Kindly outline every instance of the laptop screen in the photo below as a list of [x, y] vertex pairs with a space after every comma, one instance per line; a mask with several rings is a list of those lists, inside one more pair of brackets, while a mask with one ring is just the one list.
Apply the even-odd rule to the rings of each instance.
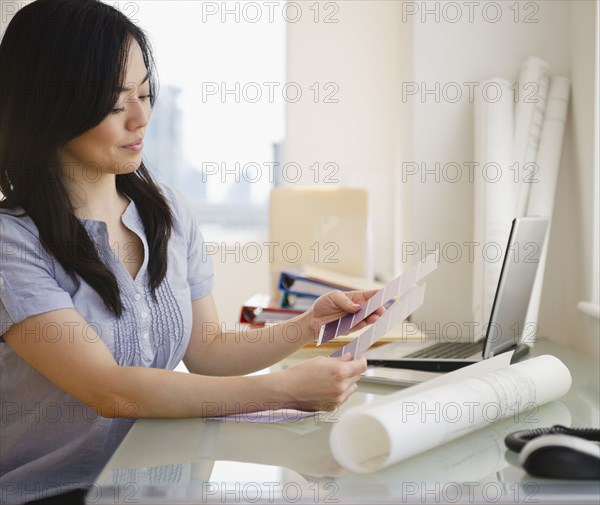
[[536, 321], [526, 321], [527, 313], [540, 260], [544, 246], [548, 223], [548, 219], [535, 217], [514, 218], [512, 225], [488, 325], [485, 329], [486, 339], [483, 354], [484, 358], [488, 358], [505, 351], [519, 344], [523, 337], [535, 335], [536, 331]]

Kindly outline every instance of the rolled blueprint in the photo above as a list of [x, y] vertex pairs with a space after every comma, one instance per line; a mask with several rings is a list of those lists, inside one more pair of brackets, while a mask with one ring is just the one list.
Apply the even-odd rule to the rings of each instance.
[[[373, 474], [364, 474], [364, 481], [373, 484], [373, 482], [389, 484], [390, 491], [400, 482], [481, 482], [486, 482], [489, 477], [509, 466], [509, 462], [505, 456], [507, 450], [503, 440], [509, 433], [519, 430], [527, 430], [556, 425], [571, 426], [572, 419], [569, 409], [559, 401], [554, 401], [543, 406], [539, 409], [513, 416], [435, 448]], [[350, 473], [353, 482], [361, 482], [361, 475]]]
[[464, 368], [415, 387], [398, 392], [364, 406], [351, 409], [345, 413], [331, 431], [330, 442], [332, 453], [341, 466], [353, 472], [362, 473], [374, 472], [450, 441], [513, 415], [532, 409], [563, 396], [571, 387], [571, 375], [566, 366], [556, 357], [545, 355], [506, 367], [511, 356], [500, 355], [494, 358]]
[[514, 159], [519, 187], [519, 196], [516, 217], [522, 217], [526, 213], [531, 186], [530, 179], [533, 175], [539, 147], [545, 113], [550, 81], [550, 72], [548, 63], [540, 58], [530, 57], [524, 63], [521, 68], [518, 85], [518, 93], [515, 97], [516, 103], [514, 149]]
[[483, 94], [479, 94], [475, 102], [475, 161], [477, 165], [475, 184], [474, 239], [479, 248], [474, 258], [473, 295], [472, 303], [474, 320], [478, 323], [477, 329], [481, 330], [488, 321], [490, 316], [494, 295], [499, 278], [512, 221], [516, 215], [519, 188], [514, 173], [510, 168], [513, 163], [514, 115], [514, 95], [509, 81], [501, 79], [492, 79], [485, 82], [484, 86], [497, 88], [499, 97], [497, 101], [486, 100]]
[[[559, 170], [569, 102], [570, 80], [563, 76], [554, 76], [552, 79], [537, 160], [538, 171], [532, 184], [529, 199], [526, 215], [545, 217], [549, 219], [548, 231], [541, 255], [526, 318], [526, 325], [536, 325], [539, 311], [550, 230]], [[535, 332], [528, 331], [525, 327], [525, 336], [535, 336]]]

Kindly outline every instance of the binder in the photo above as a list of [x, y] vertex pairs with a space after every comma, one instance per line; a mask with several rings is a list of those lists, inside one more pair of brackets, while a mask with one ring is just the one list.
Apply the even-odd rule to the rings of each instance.
[[286, 309], [281, 308], [273, 304], [271, 297], [267, 294], [256, 294], [245, 302], [241, 309], [239, 321], [241, 323], [262, 326], [266, 324], [272, 324], [288, 320], [304, 312], [300, 310]]
[[301, 274], [287, 271], [283, 271], [280, 275], [279, 280], [279, 290], [292, 294], [300, 296], [309, 296], [318, 297], [333, 290], [350, 291], [350, 287], [330, 283]]
[[283, 292], [280, 303], [280, 307], [284, 309], [288, 309], [304, 311], [309, 310], [312, 306], [314, 302], [318, 297], [313, 295], [300, 295], [294, 294], [287, 292]]

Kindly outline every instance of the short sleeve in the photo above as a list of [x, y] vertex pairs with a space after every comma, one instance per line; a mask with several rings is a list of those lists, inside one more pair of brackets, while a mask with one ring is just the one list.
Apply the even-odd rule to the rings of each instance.
[[188, 282], [190, 287], [192, 300], [208, 295], [212, 292], [214, 277], [212, 261], [212, 255], [208, 253], [202, 234], [199, 229], [199, 223], [196, 215], [192, 212], [190, 216], [190, 221], [188, 243]]
[[162, 186], [173, 200], [175, 211], [180, 214], [179, 217], [183, 226], [187, 241], [187, 254], [188, 268], [187, 279], [190, 289], [192, 301], [212, 293], [214, 278], [213, 270], [212, 255], [208, 253], [199, 225], [198, 219], [187, 198], [181, 191], [170, 187], [163, 184]]
[[0, 213], [0, 240], [1, 244], [0, 271], [0, 335], [4, 334], [11, 326], [21, 322], [29, 317], [54, 310], [74, 307], [71, 295], [58, 285], [54, 275], [54, 268], [51, 257], [42, 246], [36, 234], [25, 226], [24, 219]]

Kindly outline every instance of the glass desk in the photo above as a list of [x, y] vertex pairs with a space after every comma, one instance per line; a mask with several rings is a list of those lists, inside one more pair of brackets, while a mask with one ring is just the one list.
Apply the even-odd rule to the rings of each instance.
[[[551, 354], [559, 357], [572, 372], [573, 384], [567, 396], [537, 410], [505, 420], [372, 474], [356, 474], [347, 471], [337, 463], [330, 451], [328, 438], [331, 429], [345, 410], [355, 405], [371, 401], [378, 395], [398, 391], [394, 387], [362, 383], [358, 391], [340, 410], [293, 422], [277, 424], [196, 419], [163, 420], [159, 419], [137, 420], [88, 492], [87, 503], [370, 503], [598, 503], [600, 496], [600, 482], [543, 480], [529, 476], [518, 464], [516, 456], [505, 448], [503, 438], [511, 431], [561, 424], [585, 427], [599, 426], [599, 364], [556, 344], [543, 341], [537, 344], [532, 355]], [[306, 348], [278, 366], [288, 366], [296, 360], [321, 351]]]

